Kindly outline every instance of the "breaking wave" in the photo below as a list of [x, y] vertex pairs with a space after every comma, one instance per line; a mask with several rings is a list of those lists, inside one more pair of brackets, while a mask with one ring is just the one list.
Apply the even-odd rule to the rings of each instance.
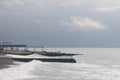
[[14, 62], [19, 65], [11, 65], [11, 67], [4, 69], [0, 70], [0, 80], [19, 80], [23, 78], [32, 78], [37, 77], [30, 74], [35, 68], [37, 66], [41, 64], [41, 62], [36, 60], [33, 60], [33, 61], [26, 63], [18, 62]]
[[27, 63], [23, 62], [14, 62], [19, 65], [11, 65], [11, 67], [5, 69], [1, 69], [0, 72], [0, 80], [57, 80], [55, 79], [60, 80], [64, 80], [68, 79], [73, 80], [120, 80], [120, 69], [119, 69], [115, 67], [108, 67], [101, 65], [97, 65], [85, 63], [45, 63], [35, 60], [32, 61]]

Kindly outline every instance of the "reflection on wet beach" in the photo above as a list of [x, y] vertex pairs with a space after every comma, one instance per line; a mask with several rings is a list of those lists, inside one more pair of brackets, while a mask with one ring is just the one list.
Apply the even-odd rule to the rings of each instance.
[[[12, 60], [8, 58], [2, 57], [0, 57], [0, 69], [7, 68], [10, 66], [8, 65], [13, 65], [14, 64]], [[4, 56], [2, 55], [0, 55], [0, 56]]]

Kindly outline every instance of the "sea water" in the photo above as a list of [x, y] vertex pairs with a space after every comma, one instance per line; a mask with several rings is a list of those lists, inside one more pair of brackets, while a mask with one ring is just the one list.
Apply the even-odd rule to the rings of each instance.
[[[120, 80], [120, 48], [45, 48], [46, 51], [59, 51], [69, 53], [82, 54], [84, 55], [77, 55], [73, 57], [76, 59], [77, 63], [55, 63], [43, 62], [35, 60], [34, 60], [30, 62], [20, 62], [14, 61], [15, 64], [18, 64], [16, 65], [9, 65], [9, 67], [8, 68], [4, 68], [0, 70], [0, 80], [68, 80], [66, 79], [73, 80]], [[40, 49], [35, 49], [38, 51], [40, 51]]]

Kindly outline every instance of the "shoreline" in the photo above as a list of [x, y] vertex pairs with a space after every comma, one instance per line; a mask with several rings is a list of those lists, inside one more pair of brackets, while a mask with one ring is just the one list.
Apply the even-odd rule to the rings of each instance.
[[[2, 57], [0, 57], [0, 69], [9, 68], [10, 66], [8, 65], [14, 65], [13, 60], [8, 58]], [[5, 56], [1, 54], [0, 54], [0, 56]]]

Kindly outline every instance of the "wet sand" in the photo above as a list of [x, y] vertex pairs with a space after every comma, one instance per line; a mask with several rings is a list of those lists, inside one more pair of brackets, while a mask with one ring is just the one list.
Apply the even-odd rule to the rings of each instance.
[[5, 55], [4, 54], [0, 53], [0, 69], [6, 68], [10, 67], [8, 66], [13, 64], [13, 60], [12, 60], [9, 58], [1, 57]]

